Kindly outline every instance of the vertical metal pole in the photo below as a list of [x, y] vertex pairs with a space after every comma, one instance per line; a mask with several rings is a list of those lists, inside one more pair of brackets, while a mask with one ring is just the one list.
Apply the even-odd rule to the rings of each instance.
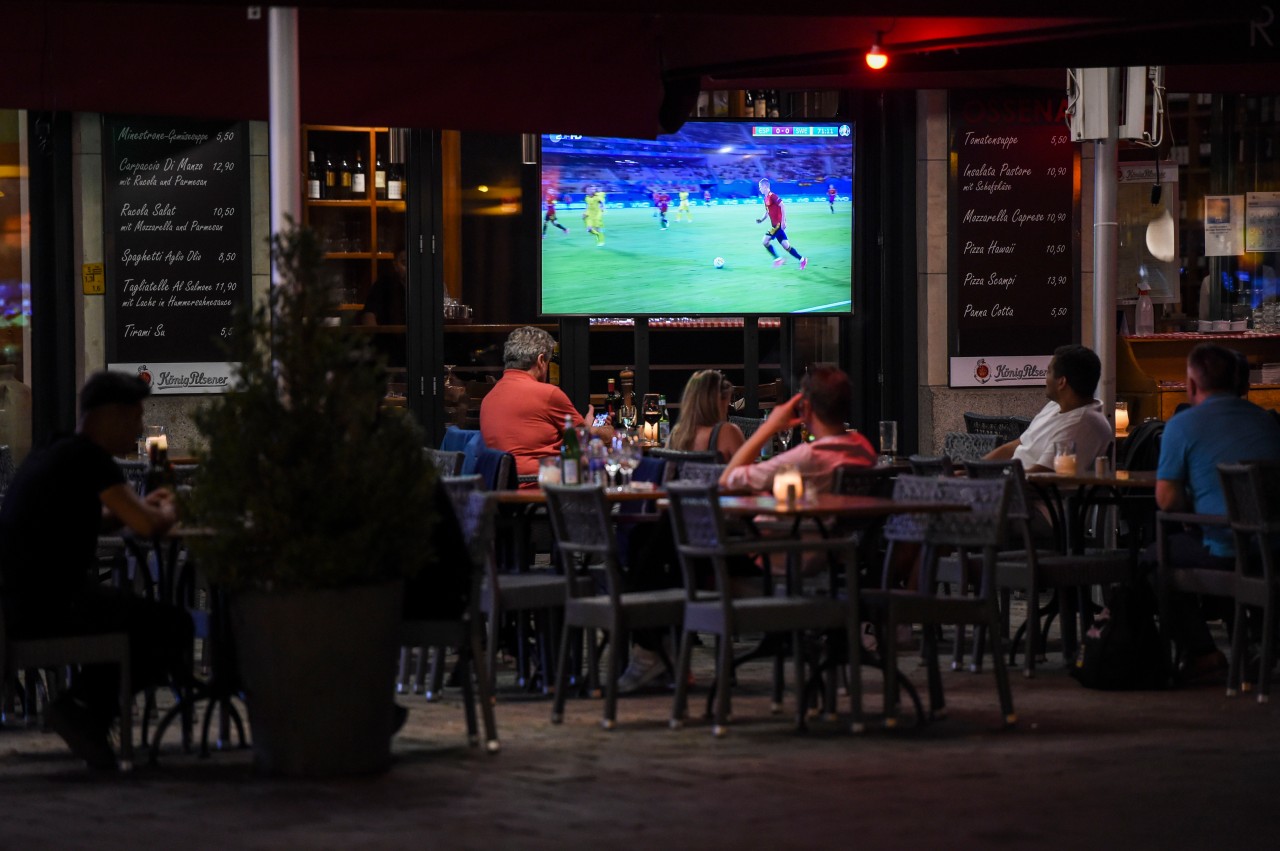
[[[269, 34], [269, 151], [270, 173], [270, 224], [272, 235], [286, 230], [289, 220], [301, 224], [301, 169], [298, 46], [297, 9], [292, 7], [271, 7], [268, 12]], [[279, 280], [273, 266], [273, 283]]]
[[1102, 370], [1097, 396], [1102, 402], [1104, 415], [1114, 424], [1116, 350], [1116, 284], [1118, 235], [1117, 212], [1117, 165], [1118, 131], [1116, 110], [1119, 94], [1119, 68], [1109, 68], [1107, 72], [1107, 138], [1095, 142], [1094, 173], [1094, 243], [1093, 255], [1094, 283], [1093, 321], [1094, 325], [1094, 349], [1101, 362]]

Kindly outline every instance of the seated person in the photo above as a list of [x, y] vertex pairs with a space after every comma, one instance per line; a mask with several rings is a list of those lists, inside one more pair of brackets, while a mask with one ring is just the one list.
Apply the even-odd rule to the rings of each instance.
[[[405, 249], [400, 249], [395, 255], [389, 275], [380, 275], [370, 288], [359, 316], [360, 325], [367, 326], [406, 325], [407, 273]], [[377, 334], [374, 340], [375, 349], [386, 356], [389, 366], [402, 367], [406, 365], [406, 339], [403, 332], [398, 334]]]
[[[540, 459], [560, 455], [566, 415], [574, 426], [582, 425], [584, 420], [561, 389], [546, 382], [555, 342], [547, 331], [527, 325], [511, 332], [503, 348], [504, 373], [502, 377], [483, 399], [480, 410], [480, 431], [487, 447], [511, 453], [515, 458], [518, 476], [537, 476]], [[609, 425], [588, 428], [591, 434], [608, 440], [614, 432]], [[537, 487], [536, 481], [529, 481], [521, 487]], [[587, 417], [593, 414], [589, 405]]]
[[[719, 481], [722, 487], [771, 491], [775, 473], [783, 467], [795, 466], [805, 478], [806, 486], [818, 491], [829, 491], [833, 485], [835, 468], [844, 465], [874, 466], [877, 462], [876, 452], [866, 438], [856, 432], [847, 431], [844, 424], [851, 406], [851, 385], [848, 375], [830, 364], [811, 367], [802, 382], [800, 392], [784, 403], [775, 406], [761, 426], [740, 446], [730, 459]], [[803, 424], [816, 439], [799, 445], [768, 460], [755, 463], [762, 448], [778, 432]]]
[[1101, 409], [1101, 402], [1093, 398], [1101, 375], [1101, 364], [1096, 354], [1085, 346], [1065, 345], [1056, 350], [1047, 371], [1045, 395], [1049, 400], [1021, 436], [991, 451], [984, 460], [1020, 460], [1026, 472], [1053, 472], [1055, 443], [1067, 440], [1075, 441], [1078, 470], [1091, 469], [1094, 459], [1105, 453], [1114, 438], [1114, 431]]
[[[120, 631], [129, 633], [132, 685], [138, 690], [162, 684], [180, 674], [193, 642], [191, 618], [182, 609], [97, 583], [96, 546], [105, 523], [123, 524], [145, 538], [165, 533], [177, 520], [173, 492], [160, 487], [139, 498], [113, 458], [133, 451], [143, 422], [143, 400], [151, 390], [139, 377], [118, 372], [99, 372], [89, 377], [80, 394], [81, 413], [77, 431], [30, 455], [16, 474], [0, 510], [0, 599], [9, 635], [18, 639]], [[113, 665], [84, 666], [73, 678], [71, 687], [48, 708], [48, 723], [92, 768], [113, 769], [117, 763], [107, 735], [119, 708], [119, 673]]]
[[721, 462], [727, 461], [746, 440], [738, 425], [727, 422], [728, 410], [734, 387], [719, 370], [700, 370], [692, 375], [683, 391], [679, 419], [669, 435], [667, 448], [690, 451], [717, 450]]
[[[1187, 358], [1186, 387], [1191, 407], [1168, 420], [1163, 433], [1158, 466], [1155, 499], [1160, 510], [1216, 515], [1227, 514], [1217, 468], [1218, 464], [1280, 458], [1280, 425], [1271, 413], [1240, 397], [1238, 354], [1217, 344], [1203, 343], [1192, 349]], [[1192, 595], [1179, 595], [1174, 604], [1172, 629], [1183, 659], [1182, 673], [1189, 677], [1221, 668], [1226, 661], [1216, 646]], [[1230, 530], [1222, 527], [1204, 527], [1202, 533], [1191, 530], [1170, 536], [1168, 553], [1173, 564], [1234, 570], [1234, 553]], [[1148, 564], [1156, 561], [1153, 548], [1145, 557]]]

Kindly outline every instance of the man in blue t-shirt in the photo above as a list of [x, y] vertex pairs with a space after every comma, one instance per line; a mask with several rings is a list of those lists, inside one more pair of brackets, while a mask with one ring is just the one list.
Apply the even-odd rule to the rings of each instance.
[[[1225, 515], [1227, 510], [1217, 468], [1219, 464], [1256, 460], [1280, 459], [1280, 425], [1271, 413], [1241, 397], [1239, 357], [1235, 351], [1206, 342], [1197, 346], [1188, 354], [1186, 386], [1191, 407], [1171, 418], [1164, 428], [1157, 471], [1156, 502], [1161, 510], [1193, 512], [1208, 515]], [[1190, 674], [1220, 667], [1223, 660], [1189, 594], [1175, 605], [1173, 630], [1184, 656], [1183, 670]], [[1228, 528], [1206, 526], [1202, 536], [1189, 532], [1171, 537], [1169, 551], [1174, 565], [1234, 569], [1234, 553]]]

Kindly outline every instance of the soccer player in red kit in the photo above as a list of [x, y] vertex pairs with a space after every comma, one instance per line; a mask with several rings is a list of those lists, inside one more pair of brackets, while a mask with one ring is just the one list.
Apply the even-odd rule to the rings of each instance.
[[556, 206], [557, 200], [554, 192], [548, 192], [546, 199], [546, 211], [544, 217], [544, 222], [542, 228], [542, 235], [545, 239], [548, 225], [553, 225], [567, 234], [570, 230], [557, 221]]
[[799, 260], [801, 270], [807, 266], [807, 258], [803, 256], [791, 246], [785, 231], [785, 215], [781, 198], [770, 190], [770, 181], [766, 178], [759, 180], [759, 191], [765, 202], [766, 213], [755, 221], [760, 224], [767, 217], [770, 222], [770, 228], [766, 231], [762, 245], [774, 259], [773, 264], [775, 268], [782, 266], [786, 259], [778, 256], [772, 242], [776, 239], [786, 251]]
[[711, 202], [711, 194], [709, 190], [704, 190], [703, 197], [705, 207], [706, 206], [710, 206]]
[[832, 214], [834, 212], [834, 204], [836, 200], [836, 190], [834, 185], [829, 185], [827, 192], [829, 206]]
[[656, 198], [660, 221], [661, 229], [666, 230], [668, 227], [667, 212], [670, 200], [670, 195], [665, 191], [660, 191]]

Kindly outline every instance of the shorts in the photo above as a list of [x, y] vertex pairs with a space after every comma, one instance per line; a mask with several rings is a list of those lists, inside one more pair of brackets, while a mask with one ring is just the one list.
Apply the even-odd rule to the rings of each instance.
[[766, 231], [765, 236], [777, 240], [780, 242], [787, 241], [787, 236], [785, 231], [783, 228], [779, 228], [775, 231]]

